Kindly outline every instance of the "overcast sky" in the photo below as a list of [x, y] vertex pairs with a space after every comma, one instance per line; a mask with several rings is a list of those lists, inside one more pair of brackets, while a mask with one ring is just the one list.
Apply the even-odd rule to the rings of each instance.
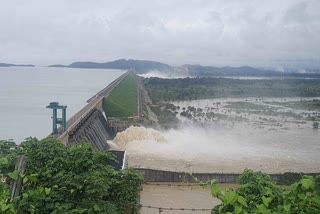
[[300, 64], [310, 64], [320, 65], [320, 0], [170, 0], [90, 0], [1, 0], [0, 15], [0, 62], [15, 63], [29, 63], [39, 65], [58, 64], [69, 64], [75, 61], [90, 61], [105, 62], [121, 58], [144, 59], [154, 60], [176, 65], [184, 64], [225, 65], [282, 66]]

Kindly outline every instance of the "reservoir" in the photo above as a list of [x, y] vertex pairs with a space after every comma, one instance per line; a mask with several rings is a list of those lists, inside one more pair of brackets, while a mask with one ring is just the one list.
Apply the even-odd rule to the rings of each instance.
[[21, 142], [26, 138], [31, 136], [36, 137], [41, 139], [51, 133], [52, 125], [52, 111], [45, 107], [51, 102], [56, 101], [63, 105], [67, 105], [67, 118], [71, 117], [75, 113], [85, 106], [86, 102], [89, 98], [108, 85], [114, 80], [125, 72], [121, 70], [103, 69], [83, 69], [42, 67], [1, 67], [0, 72], [0, 140], [12, 139], [17, 143]]
[[[319, 100], [319, 97], [307, 98], [287, 98], [233, 98], [180, 101], [172, 102], [175, 106], [179, 106], [176, 116], [182, 121], [181, 127], [175, 130], [157, 130], [141, 127], [132, 127], [121, 133], [114, 139], [113, 143], [122, 149], [127, 151], [129, 166], [136, 168], [147, 168], [173, 171], [202, 172], [241, 173], [245, 167], [270, 173], [295, 172], [319, 172], [320, 156], [319, 137], [320, 129], [313, 129], [312, 117], [317, 117], [318, 111], [309, 109], [302, 104], [310, 105], [313, 100]], [[32, 68], [24, 67], [13, 67], [11, 68], [0, 68], [0, 139], [11, 139], [19, 143], [29, 136], [40, 138], [48, 136], [52, 129], [51, 110], [45, 108], [49, 103], [55, 101], [67, 106], [67, 119], [85, 106], [87, 100], [125, 72], [120, 70], [104, 70], [36, 67]], [[187, 118], [181, 115], [182, 111], [193, 108], [197, 110], [192, 118]]]

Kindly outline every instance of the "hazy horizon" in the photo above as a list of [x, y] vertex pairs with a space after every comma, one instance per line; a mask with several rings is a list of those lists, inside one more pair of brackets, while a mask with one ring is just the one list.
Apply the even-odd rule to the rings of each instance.
[[[316, 65], [310, 64], [312, 65], [307, 66], [303, 64], [292, 64], [288, 63], [284, 64], [268, 64], [264, 65], [240, 64], [202, 64], [196, 63], [192, 64], [192, 63], [179, 64], [175, 65], [161, 61], [154, 60], [150, 59], [151, 60], [143, 59], [134, 59], [128, 58], [124, 60], [144, 60], [158, 62], [174, 67], [178, 67], [188, 65], [193, 65], [208, 66], [220, 68], [227, 67], [250, 67], [260, 69], [268, 69], [281, 72], [286, 71], [304, 72], [307, 70], [318, 70], [320, 69], [320, 65]], [[86, 60], [82, 61], [77, 61], [66, 63], [59, 63], [43, 65], [35, 64], [31, 62], [29, 63], [20, 63], [4, 62], [0, 62], [0, 63], [17, 65], [18, 66], [25, 66], [29, 67], [29, 65], [31, 65], [35, 67], [48, 67], [54, 65], [60, 65], [67, 66], [77, 62], [88, 62], [101, 63], [105, 63], [125, 59], [123, 58], [119, 59], [116, 59], [108, 61], [90, 61]], [[96, 69], [94, 68], [84, 68], [87, 69]], [[66, 67], [69, 68], [77, 68], [75, 67]], [[152, 70], [148, 71], [152, 73]], [[58, 68], [60, 67], [55, 67]]]
[[287, 67], [310, 68], [320, 67], [320, 16], [318, 12], [320, 8], [320, 2], [316, 0], [299, 0], [265, 1], [251, 0], [237, 1], [233, 0], [167, 1], [148, 1], [144, 0], [132, 1], [126, 0], [118, 2], [100, 0], [93, 2], [75, 0], [65, 1], [59, 0], [52, 2], [36, 0], [25, 2], [14, 0], [3, 2], [0, 12], [0, 22], [2, 30], [0, 37], [0, 62], [18, 64], [34, 64], [40, 66], [45, 66], [55, 64], [68, 64], [78, 61], [86, 61], [105, 62], [123, 58], [130, 59], [140, 59], [157, 61], [176, 66], [186, 64], [196, 64], [216, 66], [241, 66], [246, 65], [256, 67]]

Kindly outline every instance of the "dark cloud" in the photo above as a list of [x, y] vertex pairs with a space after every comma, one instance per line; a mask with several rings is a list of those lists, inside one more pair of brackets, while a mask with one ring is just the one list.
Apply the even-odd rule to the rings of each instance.
[[94, 1], [76, 0], [62, 1], [64, 0], [48, 1], [33, 0], [29, 1], [12, 0], [4, 3], [0, 9], [0, 24], [1, 28], [0, 41], [0, 61], [7, 62], [44, 64], [63, 63], [69, 63], [82, 60], [107, 61], [122, 58], [153, 59], [173, 64], [194, 63], [217, 65], [265, 65], [297, 62], [309, 64], [319, 64], [320, 48], [320, 1], [314, 0], [301, 1], [297, 0], [268, 1], [248, 0], [239, 1], [231, 0], [194, 0], [190, 1], [176, 0], [169, 1], [157, 0], [153, 1], [145, 0], [133, 1], [129, 0], [117, 1], [108, 1], [98, 0]]

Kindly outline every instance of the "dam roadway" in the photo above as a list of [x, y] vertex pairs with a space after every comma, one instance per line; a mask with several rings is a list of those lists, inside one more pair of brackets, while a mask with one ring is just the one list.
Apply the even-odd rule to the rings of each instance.
[[98, 109], [102, 110], [102, 103], [104, 98], [108, 97], [113, 89], [131, 72], [133, 71], [129, 70], [128, 71], [116, 79], [112, 82], [106, 87], [93, 96], [88, 100], [87, 101], [88, 104], [86, 105], [79, 111], [70, 118], [67, 120], [66, 127], [66, 131], [62, 133], [62, 129], [61, 125], [58, 129], [58, 134], [54, 135], [55, 138], [63, 140], [77, 125], [81, 123], [81, 121], [89, 115], [93, 110]]

